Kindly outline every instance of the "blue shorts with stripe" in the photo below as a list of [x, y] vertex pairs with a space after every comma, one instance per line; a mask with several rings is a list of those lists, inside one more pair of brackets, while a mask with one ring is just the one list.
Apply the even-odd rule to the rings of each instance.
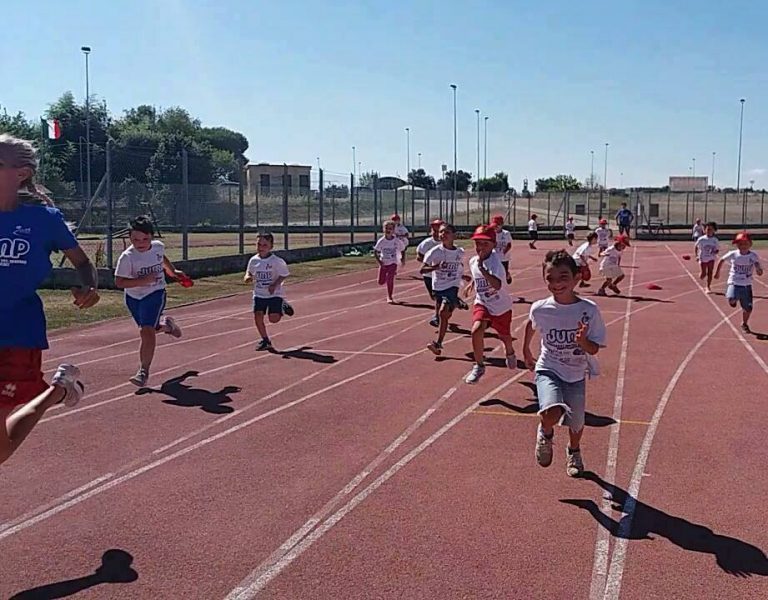
[[127, 306], [134, 320], [139, 327], [151, 327], [158, 328], [166, 303], [166, 291], [161, 289], [150, 294], [141, 299], [137, 299], [130, 296], [126, 295], [125, 300]]

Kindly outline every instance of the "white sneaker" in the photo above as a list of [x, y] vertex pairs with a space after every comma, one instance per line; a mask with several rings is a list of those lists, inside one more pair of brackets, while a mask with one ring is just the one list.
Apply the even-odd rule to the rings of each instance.
[[140, 368], [134, 376], [129, 379], [129, 382], [133, 384], [138, 387], [145, 387], [147, 383], [149, 378], [149, 374], [147, 370]]
[[52, 384], [62, 387], [65, 391], [65, 395], [62, 401], [65, 406], [72, 407], [79, 403], [84, 393], [84, 384], [79, 380], [80, 374], [79, 368], [70, 364], [63, 364], [59, 366], [52, 379]]
[[482, 376], [485, 372], [485, 366], [476, 364], [472, 369], [465, 379], [465, 383], [470, 384], [475, 384]]
[[513, 353], [506, 356], [506, 364], [508, 368], [508, 369], [513, 370], [517, 369], [517, 358], [515, 353], [513, 351]]
[[553, 457], [553, 437], [547, 439], [542, 432], [540, 426], [537, 431], [537, 435], [535, 453], [535, 457], [538, 464], [543, 467], [547, 467], [551, 465]]
[[166, 317], [164, 325], [165, 325], [165, 333], [166, 333], [176, 338], [180, 338], [182, 335], [181, 329], [172, 317]]
[[568, 476], [573, 477], [578, 477], [584, 472], [584, 466], [580, 450], [571, 453], [567, 447], [566, 452], [567, 457], [566, 464], [566, 471]]

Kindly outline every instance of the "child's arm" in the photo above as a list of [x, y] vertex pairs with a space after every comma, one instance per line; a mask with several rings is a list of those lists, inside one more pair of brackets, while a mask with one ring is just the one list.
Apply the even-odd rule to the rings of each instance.
[[167, 256], [163, 256], [163, 266], [165, 273], [167, 273], [170, 278], [177, 279], [185, 275], [183, 271], [175, 269], [173, 264]]
[[530, 344], [533, 338], [534, 330], [531, 320], [529, 319], [526, 324], [523, 346], [523, 353], [525, 365], [529, 370], [533, 370], [537, 361], [532, 354], [530, 348]]
[[502, 288], [502, 281], [486, 269], [483, 261], [478, 260], [478, 267], [481, 273], [488, 282], [493, 289], [497, 291]]
[[757, 276], [763, 276], [764, 271], [761, 264], [758, 260], [755, 264], [755, 268]]
[[585, 352], [591, 355], [597, 354], [600, 346], [596, 343], [588, 339], [589, 326], [580, 321], [575, 340], [576, 342]]
[[277, 288], [287, 277], [288, 276], [279, 276], [268, 288], [268, 290], [269, 294], [273, 294], [274, 292]]
[[722, 265], [725, 261], [725, 260], [726, 259], [722, 258], [718, 261], [718, 263], [716, 267], [714, 275], [714, 279], [719, 279], [721, 269]]
[[80, 308], [89, 308], [95, 305], [100, 299], [98, 292], [98, 274], [96, 269], [88, 257], [79, 245], [67, 250], [63, 250], [63, 253], [73, 266], [78, 274], [82, 285], [81, 289], [73, 288], [72, 293], [75, 298], [74, 304]]
[[374, 249], [374, 256], [379, 266], [383, 266], [383, 264], [381, 258], [381, 252], [378, 250]]

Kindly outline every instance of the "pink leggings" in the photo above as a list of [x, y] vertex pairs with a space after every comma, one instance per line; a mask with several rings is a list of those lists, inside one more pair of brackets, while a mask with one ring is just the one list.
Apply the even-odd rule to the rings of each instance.
[[390, 264], [392, 265], [380, 266], [378, 277], [378, 284], [383, 286], [386, 282], [388, 297], [392, 297], [394, 286], [394, 282], [397, 269], [397, 264]]

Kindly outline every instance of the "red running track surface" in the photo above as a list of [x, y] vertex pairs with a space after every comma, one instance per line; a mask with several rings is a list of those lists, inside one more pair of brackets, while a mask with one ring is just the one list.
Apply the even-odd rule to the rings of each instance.
[[[609, 327], [608, 347], [599, 354], [603, 374], [588, 383], [588, 420], [582, 448], [589, 476], [571, 480], [564, 472], [565, 430], [556, 432], [554, 465], [544, 470], [533, 458], [536, 404], [529, 373], [502, 368], [498, 339], [486, 340], [496, 360], [475, 387], [461, 382], [470, 367], [469, 313], [459, 311], [440, 360], [424, 349], [431, 336], [429, 301], [412, 261], [398, 277], [395, 293], [405, 304], [388, 306], [373, 270], [297, 284], [287, 289], [297, 314], [270, 328], [278, 354], [257, 353], [248, 294], [169, 311], [185, 329], [182, 340], [163, 339], [159, 344], [149, 393], [139, 394], [126, 381], [136, 368], [137, 339], [128, 318], [56, 334], [45, 358], [49, 371], [65, 358], [83, 367], [88, 395], [76, 409], [52, 408], [18, 453], [2, 469], [3, 501], [0, 507], [0, 597], [35, 598], [77, 593], [78, 598], [605, 598], [768, 598], [768, 529], [764, 525], [766, 489], [763, 394], [768, 373], [768, 345], [739, 331], [739, 316], [720, 295], [706, 296], [698, 285], [695, 263], [679, 260], [689, 244], [637, 243], [625, 252], [626, 279], [620, 297], [595, 298]], [[555, 242], [542, 242], [538, 251], [515, 245], [512, 293], [530, 300], [545, 296], [538, 263]], [[757, 283], [753, 330], [768, 330], [767, 289]], [[514, 323], [520, 339], [528, 305], [517, 304]], [[660, 283], [662, 291], [648, 292], [647, 282]]]

